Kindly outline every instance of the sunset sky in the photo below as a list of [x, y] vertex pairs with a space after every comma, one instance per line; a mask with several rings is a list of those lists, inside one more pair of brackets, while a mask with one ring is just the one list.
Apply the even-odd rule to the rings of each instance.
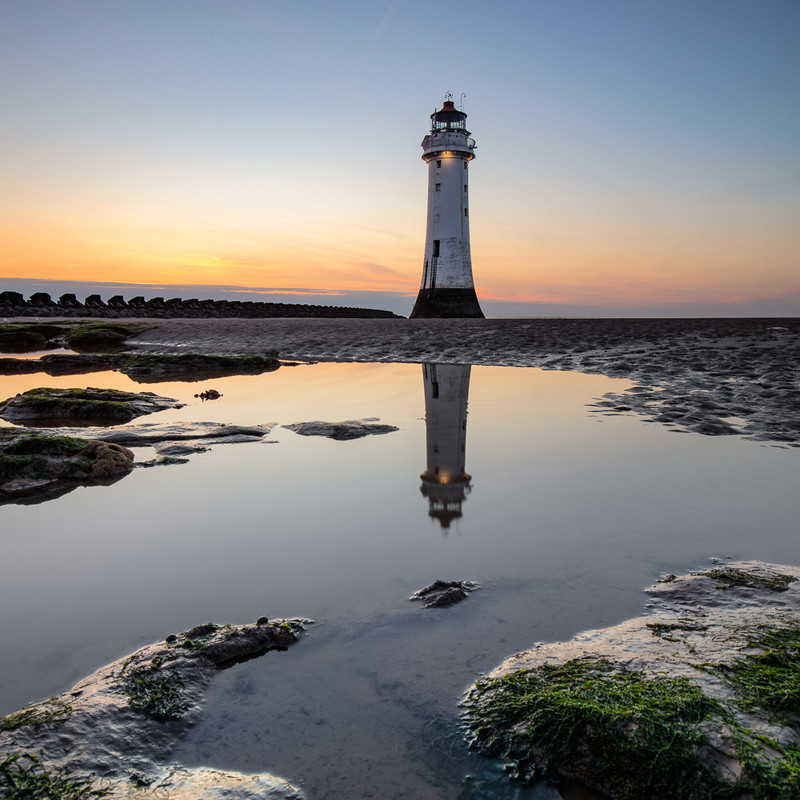
[[427, 174], [419, 145], [447, 91], [462, 105], [479, 149], [470, 169], [472, 255], [476, 287], [487, 314], [799, 314], [800, 308], [800, 8], [799, 0], [522, 0], [509, 2], [386, 0], [275, 2], [271, 0], [0, 0], [0, 237], [0, 289], [123, 293], [289, 300], [410, 310], [422, 274]]

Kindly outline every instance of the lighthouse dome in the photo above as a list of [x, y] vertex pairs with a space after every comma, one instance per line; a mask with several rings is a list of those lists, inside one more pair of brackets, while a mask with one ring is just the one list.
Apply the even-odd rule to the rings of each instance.
[[469, 134], [466, 128], [466, 122], [467, 114], [455, 108], [454, 102], [450, 100], [445, 100], [441, 109], [436, 111], [431, 115], [432, 124], [431, 133], [446, 131], [457, 131]]

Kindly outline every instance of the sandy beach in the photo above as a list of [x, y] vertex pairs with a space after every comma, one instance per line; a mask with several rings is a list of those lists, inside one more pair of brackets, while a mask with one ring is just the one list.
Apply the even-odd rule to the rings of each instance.
[[636, 385], [622, 395], [605, 397], [596, 408], [601, 413], [638, 413], [679, 430], [690, 430], [709, 435], [740, 434], [772, 443], [796, 446], [800, 439], [800, 319], [493, 319], [489, 320], [325, 319], [269, 319], [149, 320], [153, 327], [129, 342], [134, 351], [152, 353], [207, 353], [223, 355], [277, 352], [281, 358], [311, 361], [401, 362], [455, 363], [581, 371], [631, 379]]

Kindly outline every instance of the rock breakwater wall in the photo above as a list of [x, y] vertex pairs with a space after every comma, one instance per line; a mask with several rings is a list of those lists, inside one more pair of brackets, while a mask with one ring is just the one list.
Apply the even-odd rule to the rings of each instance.
[[106, 302], [98, 295], [88, 295], [82, 303], [73, 293], [63, 294], [56, 301], [46, 292], [33, 293], [27, 300], [21, 293], [3, 290], [0, 294], [0, 317], [87, 317], [110, 318], [276, 318], [284, 317], [323, 318], [395, 318], [399, 316], [389, 311], [374, 309], [321, 305], [219, 300], [205, 300], [174, 298], [166, 299], [159, 297], [149, 299], [139, 296], [127, 300], [120, 295], [113, 296]]

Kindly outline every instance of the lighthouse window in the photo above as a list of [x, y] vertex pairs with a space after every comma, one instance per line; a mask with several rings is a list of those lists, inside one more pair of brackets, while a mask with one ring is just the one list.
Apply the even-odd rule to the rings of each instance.
[[465, 217], [468, 216], [468, 210], [466, 207], [464, 210], [464, 215]]
[[440, 240], [434, 238], [433, 243], [433, 251], [432, 258], [439, 258], [440, 244]]
[[464, 192], [466, 193], [468, 189], [467, 184], [464, 184]]
[[468, 167], [468, 162], [466, 161], [463, 162], [464, 167], [465, 171]]
[[437, 160], [436, 162], [436, 166], [437, 168], [441, 168], [442, 164], [442, 162], [441, 160]]
[[436, 183], [435, 186], [435, 191], [437, 192], [441, 191], [441, 183]]

